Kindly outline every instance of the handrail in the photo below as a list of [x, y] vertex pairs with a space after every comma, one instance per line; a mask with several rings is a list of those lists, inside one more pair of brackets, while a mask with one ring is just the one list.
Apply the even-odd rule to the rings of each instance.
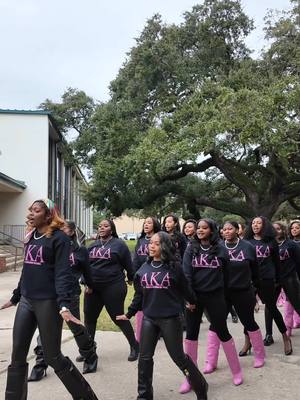
[[[4, 240], [6, 240], [9, 242], [5, 245], [8, 245], [14, 248], [15, 250], [15, 251], [14, 258], [15, 256], [14, 265], [14, 271], [16, 271], [16, 269], [17, 259], [18, 255], [23, 255], [24, 249], [24, 243], [20, 240], [16, 238], [1, 231], [0, 232], [0, 240], [4, 235]], [[3, 250], [4, 252], [9, 254], [13, 254], [12, 253], [4, 249]], [[18, 254], [18, 249], [22, 249], [21, 254]], [[19, 245], [17, 245], [13, 243], [13, 241], [19, 243], [21, 244]]]

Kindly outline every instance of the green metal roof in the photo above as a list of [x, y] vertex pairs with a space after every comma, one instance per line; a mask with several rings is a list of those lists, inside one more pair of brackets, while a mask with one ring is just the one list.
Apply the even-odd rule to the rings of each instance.
[[25, 189], [27, 187], [24, 181], [22, 181], [16, 180], [0, 172], [0, 179], [10, 184], [19, 188]]
[[9, 109], [0, 109], [0, 114], [21, 114], [38, 115], [51, 115], [51, 112], [46, 110], [21, 110], [13, 109], [15, 110]]

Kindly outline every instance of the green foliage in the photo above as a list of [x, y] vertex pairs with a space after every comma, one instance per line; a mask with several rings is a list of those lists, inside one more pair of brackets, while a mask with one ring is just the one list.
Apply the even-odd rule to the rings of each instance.
[[291, 208], [296, 209], [300, 191], [299, 126], [300, 89], [299, 78], [300, 48], [299, 3], [292, 0], [293, 8], [276, 19], [270, 14], [266, 20], [266, 35], [269, 45], [260, 59], [252, 59], [244, 41], [253, 28], [253, 23], [244, 13], [239, 0], [206, 0], [185, 13], [182, 24], [166, 25], [158, 14], [149, 20], [110, 87], [111, 98], [107, 103], [97, 104], [82, 92], [71, 89], [65, 94], [61, 105], [46, 101], [45, 105], [54, 112], [63, 131], [72, 128], [77, 129], [78, 137], [72, 144], [78, 160], [90, 169], [91, 185], [86, 195], [90, 203], [113, 216], [119, 216], [126, 208], [141, 209], [146, 213], [162, 215], [170, 210], [197, 218], [210, 207], [221, 212], [218, 218], [228, 213], [240, 216], [246, 220], [257, 214], [272, 217], [282, 203], [288, 202]]

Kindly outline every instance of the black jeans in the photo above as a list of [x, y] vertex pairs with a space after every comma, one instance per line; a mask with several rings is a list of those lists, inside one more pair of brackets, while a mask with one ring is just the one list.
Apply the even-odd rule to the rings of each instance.
[[243, 290], [237, 290], [227, 289], [225, 296], [228, 307], [228, 314], [233, 305], [240, 320], [244, 327], [245, 327], [246, 331], [253, 332], [259, 329], [259, 327], [254, 318], [254, 311], [256, 300], [254, 290], [251, 286], [250, 288]]
[[[275, 290], [275, 296], [277, 301], [279, 295], [282, 289], [283, 289], [289, 301], [298, 314], [300, 314], [300, 283], [298, 275], [295, 271], [294, 273], [282, 280], [281, 285], [277, 286]], [[272, 335], [272, 324], [273, 318], [268, 308], [265, 311], [266, 329], [266, 333]]]
[[152, 380], [153, 372], [153, 358], [155, 350], [159, 337], [163, 337], [166, 348], [171, 358], [174, 362], [185, 375], [188, 375], [192, 385], [197, 394], [205, 392], [206, 383], [202, 375], [194, 364], [184, 352], [183, 347], [183, 333], [181, 317], [179, 316], [164, 318], [150, 318], [144, 315], [142, 326], [140, 345], [140, 353], [138, 365], [138, 395], [137, 399], [142, 400], [153, 400], [153, 394]]
[[129, 342], [130, 346], [135, 346], [136, 342], [134, 332], [131, 323], [128, 321], [116, 320], [116, 316], [124, 314], [124, 303], [127, 292], [127, 286], [124, 280], [110, 285], [100, 285], [94, 284], [93, 292], [90, 294], [85, 294], [84, 299], [84, 315], [85, 325], [93, 340], [95, 335], [97, 320], [104, 306], [113, 322], [119, 327]]
[[186, 338], [189, 340], [198, 340], [199, 333], [200, 329], [200, 325], [204, 309], [206, 309], [211, 323], [211, 329], [216, 332], [219, 338], [222, 342], [226, 342], [232, 338], [228, 330], [227, 323], [227, 318], [228, 310], [225, 298], [223, 289], [219, 289], [212, 292], [197, 294], [197, 298], [196, 309], [192, 312], [188, 310], [186, 314]]
[[281, 288], [275, 286], [274, 280], [263, 280], [259, 281], [258, 294], [261, 300], [265, 305], [265, 310], [266, 332], [267, 334], [271, 334], [268, 319], [268, 312], [272, 321], [273, 318], [279, 330], [282, 334], [286, 333], [287, 329], [284, 322], [282, 315], [278, 309], [276, 304]]
[[46, 363], [52, 367], [56, 372], [67, 368], [69, 364], [67, 360], [61, 353], [61, 343], [62, 325], [63, 321], [59, 313], [59, 308], [55, 299], [41, 300], [32, 300], [23, 297], [22, 296], [16, 312], [13, 330], [13, 346], [11, 362], [11, 366], [20, 366], [25, 364], [34, 332], [38, 326], [44, 349], [44, 355]]

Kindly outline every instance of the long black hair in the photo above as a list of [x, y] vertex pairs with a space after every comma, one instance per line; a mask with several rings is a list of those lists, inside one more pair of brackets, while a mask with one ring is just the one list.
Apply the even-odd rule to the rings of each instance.
[[184, 231], [187, 224], [190, 223], [194, 225], [195, 230], [195, 234], [196, 236], [197, 225], [197, 221], [193, 219], [189, 219], [185, 221], [182, 228], [182, 233], [187, 239], [187, 236]]
[[[208, 259], [212, 258], [216, 255], [218, 247], [220, 242], [219, 229], [215, 221], [211, 219], [207, 218], [201, 218], [197, 223], [197, 228], [199, 224], [202, 221], [206, 222], [210, 229], [211, 233], [210, 237], [208, 239], [211, 246], [209, 250], [208, 251]], [[200, 248], [201, 243], [200, 239], [199, 239], [197, 234], [193, 240], [192, 238], [192, 243], [193, 253], [194, 255], [198, 255], [200, 253], [201, 247]]]
[[[118, 238], [118, 234], [117, 233], [115, 224], [113, 220], [111, 219], [105, 218], [100, 222], [105, 221], [107, 221], [109, 224], [111, 228], [111, 233], [112, 237], [117, 238]], [[99, 236], [98, 237], [99, 239]]]
[[260, 234], [261, 238], [262, 241], [267, 242], [275, 240], [276, 236], [276, 231], [272, 224], [266, 217], [262, 216], [255, 216], [251, 221], [246, 230], [244, 237], [245, 240], [250, 240], [254, 238], [254, 234], [252, 228], [252, 224], [254, 219], [259, 218], [262, 220], [262, 230]]
[[[169, 234], [165, 233], [167, 232], [160, 231], [155, 234], [159, 236], [161, 255], [161, 260], [164, 264], [172, 266], [174, 266], [176, 261], [175, 252], [175, 248]], [[148, 260], [152, 261], [153, 259], [150, 255]]]
[[172, 218], [175, 224], [174, 230], [174, 234], [179, 233], [180, 233], [180, 226], [179, 217], [176, 215], [172, 213], [171, 213], [167, 215], [166, 215], [163, 220], [162, 227], [162, 231], [167, 232], [166, 229], [165, 225], [166, 221], [167, 218], [170, 217]]
[[69, 226], [67, 227], [74, 232], [72, 236], [70, 236], [71, 239], [75, 248], [79, 248], [80, 246], [80, 244], [78, 238], [77, 231], [77, 227], [74, 221], [70, 220], [66, 220], [65, 223], [65, 225]]
[[288, 228], [288, 233], [290, 238], [293, 239], [294, 239], [293, 235], [291, 234], [291, 230], [294, 224], [298, 224], [300, 227], [300, 220], [296, 219], [298, 220], [295, 220], [291, 221], [291, 222]]
[[[145, 218], [144, 223], [146, 219], [149, 218], [152, 220], [153, 226], [153, 232], [156, 233], [160, 231], [161, 231], [161, 225], [159, 221], [156, 217], [150, 216], [149, 216]], [[144, 231], [144, 224], [143, 222], [143, 227], [142, 231], [140, 235], [140, 238], [144, 238], [146, 235], [146, 233]]]

